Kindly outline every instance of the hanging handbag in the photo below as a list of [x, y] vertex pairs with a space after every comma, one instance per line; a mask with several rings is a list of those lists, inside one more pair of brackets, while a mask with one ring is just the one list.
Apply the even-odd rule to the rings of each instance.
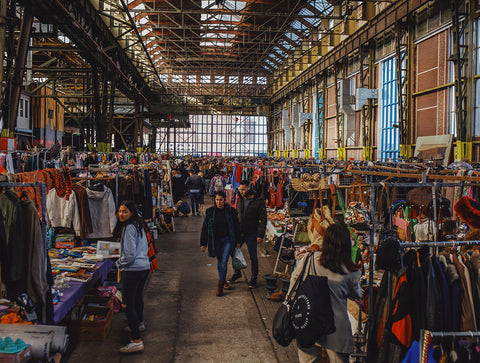
[[[313, 244], [315, 244], [321, 247], [323, 242], [323, 237], [327, 228], [334, 223], [329, 207], [327, 205], [323, 206], [323, 199], [321, 195], [322, 191], [319, 189], [318, 193], [315, 197], [313, 211], [308, 221], [307, 226], [307, 230], [310, 241]], [[320, 199], [321, 208], [316, 208], [318, 199]]]
[[365, 204], [363, 198], [363, 192], [361, 186], [358, 186], [360, 193], [360, 201], [355, 201], [355, 187], [356, 186], [352, 185], [352, 201], [350, 202], [348, 207], [345, 211], [345, 223], [357, 229], [368, 229], [368, 225], [370, 221], [369, 213], [365, 207]]
[[335, 326], [333, 310], [331, 304], [330, 293], [327, 276], [317, 276], [315, 268], [314, 254], [310, 254], [304, 263], [309, 265], [306, 279], [301, 282], [293, 303], [291, 317], [298, 345], [303, 348], [308, 348], [314, 345], [320, 337], [334, 333], [336, 329]]
[[407, 214], [404, 208], [400, 206], [395, 213], [392, 219], [392, 224], [396, 227], [398, 238], [402, 241], [411, 241], [412, 238], [411, 233], [412, 229], [411, 226], [411, 222], [407, 218]]
[[296, 294], [299, 285], [303, 278], [307, 265], [307, 261], [306, 261], [300, 274], [297, 279], [296, 279], [290, 292], [285, 298], [281, 305], [277, 311], [274, 317], [272, 327], [272, 332], [273, 336], [277, 343], [285, 347], [289, 345], [295, 336], [295, 330], [292, 324], [291, 313], [291, 307], [293, 299], [293, 294]]

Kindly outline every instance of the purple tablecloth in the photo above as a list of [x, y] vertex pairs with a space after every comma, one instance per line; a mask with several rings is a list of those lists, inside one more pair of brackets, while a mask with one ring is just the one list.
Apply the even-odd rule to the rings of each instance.
[[111, 269], [113, 265], [113, 261], [110, 259], [106, 259], [102, 262], [97, 263], [98, 269], [94, 271], [92, 278], [86, 283], [70, 281], [70, 288], [63, 290], [63, 296], [60, 296], [60, 300], [54, 307], [54, 323], [58, 324], [81, 298], [95, 285], [97, 281], [104, 281], [108, 273]]

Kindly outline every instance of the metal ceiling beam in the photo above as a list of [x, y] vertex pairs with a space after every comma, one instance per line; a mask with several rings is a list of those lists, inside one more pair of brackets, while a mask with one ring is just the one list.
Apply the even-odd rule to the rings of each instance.
[[[53, 23], [58, 24], [59, 28], [75, 45], [90, 52], [82, 53], [90, 63], [105, 67], [109, 72], [119, 74], [118, 88], [132, 99], [139, 98], [148, 104], [154, 96], [151, 86], [146, 81], [121, 47], [98, 13], [89, 0], [68, 1], [64, 0], [51, 0], [49, 1], [38, 1], [33, 4], [36, 17], [46, 23]], [[103, 49], [108, 45], [115, 45], [115, 52], [110, 55]]]
[[272, 95], [272, 103], [277, 102], [304, 84], [313, 80], [316, 76], [332, 66], [341, 59], [358, 50], [360, 46], [364, 45], [405, 17], [410, 13], [429, 2], [429, 0], [399, 0], [391, 5], [368, 22], [368, 24], [359, 29], [345, 40], [341, 43], [293, 80]]

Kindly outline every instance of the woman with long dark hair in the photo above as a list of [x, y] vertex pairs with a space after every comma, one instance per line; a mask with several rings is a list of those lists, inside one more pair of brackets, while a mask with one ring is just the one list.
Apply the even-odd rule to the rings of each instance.
[[121, 245], [121, 255], [116, 264], [119, 270], [122, 271], [122, 298], [123, 302], [126, 306], [126, 313], [128, 322], [128, 326], [125, 330], [131, 332], [131, 341], [125, 346], [120, 349], [120, 353], [131, 353], [143, 351], [144, 347], [140, 334], [145, 328], [143, 316], [143, 290], [149, 273], [150, 265], [148, 254], [148, 244], [146, 234], [146, 228], [134, 202], [129, 200], [121, 202], [118, 212], [119, 223], [122, 224], [120, 241]]
[[214, 199], [215, 205], [207, 209], [201, 232], [200, 243], [201, 251], [204, 252], [208, 249], [208, 256], [217, 258], [217, 266], [219, 278], [216, 295], [223, 296], [223, 290], [229, 290], [233, 288], [227, 283], [226, 278], [228, 266], [228, 261], [235, 247], [240, 245], [240, 233], [238, 215], [236, 210], [225, 202], [226, 196], [223, 191], [217, 191], [214, 195]]
[[[311, 348], [298, 348], [299, 361], [303, 363], [321, 360], [321, 347], [326, 349], [330, 362], [335, 363], [349, 363], [349, 356], [353, 351], [353, 341], [350, 321], [347, 310], [347, 299], [357, 299], [361, 297], [362, 291], [359, 283], [361, 275], [360, 267], [352, 262], [351, 251], [352, 243], [348, 227], [343, 223], [336, 223], [329, 226], [325, 233], [321, 251], [313, 253], [316, 275], [327, 277], [336, 331], [331, 334], [321, 337]], [[303, 258], [292, 274], [290, 286], [293, 286], [301, 271], [306, 259]]]

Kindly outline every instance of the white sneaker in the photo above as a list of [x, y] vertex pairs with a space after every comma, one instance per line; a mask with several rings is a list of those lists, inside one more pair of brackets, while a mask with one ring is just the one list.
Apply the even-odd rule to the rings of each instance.
[[144, 346], [143, 341], [137, 343], [135, 342], [131, 342], [129, 343], [125, 346], [121, 348], [120, 348], [119, 352], [123, 354], [127, 354], [136, 352], [140, 352], [144, 350]]
[[[145, 324], [144, 322], [140, 322], [139, 326], [139, 330], [140, 332], [144, 332], [146, 328], [145, 329]], [[129, 326], [126, 326], [124, 329], [125, 332], [131, 332], [131, 330]]]

